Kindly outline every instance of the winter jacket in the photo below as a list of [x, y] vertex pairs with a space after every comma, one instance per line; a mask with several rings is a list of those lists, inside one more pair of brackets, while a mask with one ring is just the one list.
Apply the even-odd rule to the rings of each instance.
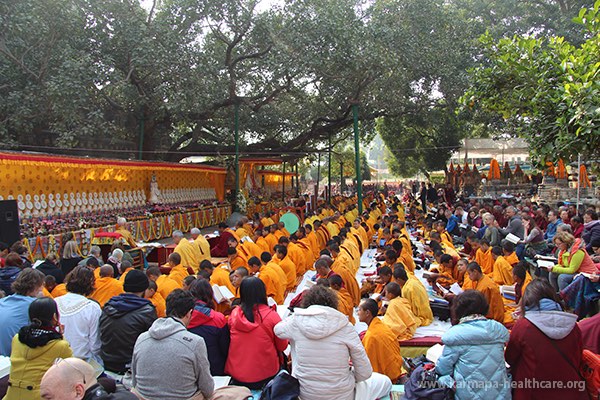
[[198, 301], [194, 308], [191, 320], [187, 327], [190, 332], [200, 336], [204, 339], [208, 353], [208, 357], [210, 364], [211, 375], [216, 376], [223, 376], [229, 348], [230, 340], [229, 328], [226, 319], [223, 314], [209, 308], [205, 303]]
[[[304, 400], [353, 400], [356, 382], [367, 380], [372, 374], [373, 370], [365, 350], [357, 333], [344, 314], [330, 307], [314, 305], [306, 309], [296, 308], [293, 316], [278, 324], [275, 328], [276, 335], [283, 339], [289, 339], [291, 344], [292, 374], [300, 381], [300, 397]], [[350, 359], [353, 367], [348, 366]]]
[[435, 370], [441, 375], [440, 382], [451, 387], [456, 383], [456, 400], [489, 399], [510, 399], [510, 381], [506, 369], [504, 357], [504, 344], [509, 340], [509, 332], [503, 325], [493, 320], [483, 318], [462, 322], [450, 328], [442, 337], [444, 348], [442, 355], [438, 360]]
[[13, 338], [15, 335], [21, 328], [29, 323], [28, 311], [30, 304], [36, 299], [33, 297], [25, 296], [18, 294], [14, 294], [0, 299], [0, 355], [10, 357]]
[[95, 384], [87, 389], [82, 400], [139, 400], [137, 396], [131, 392], [123, 388], [118, 388], [114, 393], [109, 393], [99, 384]]
[[205, 344], [202, 338], [187, 331], [183, 323], [177, 319], [169, 317], [156, 320], [147, 332], [141, 334], [135, 344], [131, 368], [133, 379], [133, 385], [138, 393], [148, 400], [178, 400], [189, 399], [199, 391], [208, 399], [212, 395], [214, 388], [214, 383], [210, 373], [210, 368]]
[[288, 342], [277, 337], [273, 332], [274, 327], [281, 319], [277, 312], [266, 305], [261, 304], [254, 310], [254, 322], [250, 322], [245, 316], [240, 307], [236, 307], [232, 312], [228, 321], [230, 332], [230, 346], [225, 368], [225, 372], [237, 381], [245, 383], [255, 383], [274, 376], [279, 371], [282, 361], [278, 354], [287, 348]]
[[0, 290], [4, 291], [7, 296], [13, 294], [11, 286], [16, 279], [19, 274], [22, 270], [21, 268], [14, 266], [10, 266], [8, 267], [0, 268]]
[[93, 359], [101, 364], [101, 359], [99, 355], [100, 350], [99, 321], [101, 313], [101, 309], [98, 303], [79, 294], [69, 292], [69, 293], [55, 298], [58, 308], [61, 322], [64, 326], [64, 337], [69, 343], [75, 357], [85, 360]]
[[157, 318], [155, 307], [149, 300], [130, 293], [124, 293], [111, 299], [104, 306], [100, 319], [101, 357], [107, 370], [119, 373], [126, 372], [130, 365], [135, 342], [140, 334], [146, 332]]
[[[577, 315], [559, 311], [526, 311], [524, 318], [518, 319], [512, 330], [506, 350], [506, 360], [510, 366], [515, 388], [513, 392], [513, 399], [517, 400], [524, 399], [532, 400], [587, 399], [586, 392], [575, 389], [561, 389], [555, 388], [547, 389], [522, 387], [529, 380], [563, 382], [564, 387], [580, 379], [578, 374], [572, 366], [579, 367], [583, 349], [581, 333], [576, 323]], [[558, 352], [551, 342], [560, 349], [573, 366]]]
[[50, 275], [54, 277], [56, 281], [56, 284], [62, 284], [64, 280], [65, 276], [62, 270], [55, 264], [49, 261], [45, 261], [35, 268], [41, 272], [45, 275]]
[[584, 225], [584, 229], [582, 235], [581, 233], [581, 238], [585, 241], [586, 245], [586, 249], [589, 254], [594, 254], [591, 246], [591, 242], [595, 239], [600, 237], [600, 220], [592, 220]]
[[63, 340], [61, 335], [53, 331], [25, 326], [15, 336], [12, 341], [11, 366], [8, 391], [3, 400], [40, 400], [40, 383], [43, 376], [57, 358], [68, 358], [72, 356], [72, 351], [67, 341]]

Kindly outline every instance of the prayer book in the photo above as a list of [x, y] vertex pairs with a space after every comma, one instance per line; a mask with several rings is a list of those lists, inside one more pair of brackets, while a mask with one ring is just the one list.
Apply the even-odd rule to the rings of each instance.
[[9, 375], [11, 365], [10, 358], [6, 356], [0, 356], [0, 378], [2, 378]]
[[450, 286], [450, 290], [453, 294], [458, 295], [462, 293], [463, 291], [463, 290], [458, 283], [455, 282]]
[[480, 229], [474, 226], [472, 226], [471, 229], [472, 232], [477, 233], [479, 230]]
[[214, 386], [214, 390], [218, 389], [222, 387], [228, 386], [231, 380], [231, 376], [213, 376]]
[[235, 296], [226, 286], [219, 286], [215, 284], [215, 285], [212, 286], [214, 299], [219, 304], [232, 299], [236, 297]]
[[467, 229], [469, 227], [466, 225], [461, 223], [460, 225], [459, 223], [459, 228], [463, 229]]
[[429, 348], [426, 353], [426, 357], [435, 364], [436, 363], [443, 352], [444, 346], [440, 344], [435, 344], [435, 345]]
[[521, 239], [517, 236], [511, 233], [509, 233], [505, 238], [505, 239], [514, 244], [517, 244]]
[[273, 306], [277, 307], [277, 304], [273, 298], [269, 297], [268, 296], [267, 302], [269, 307], [273, 307]]
[[514, 300], [516, 299], [515, 286], [503, 285], [499, 288], [502, 295], [502, 296], [510, 300]]
[[537, 261], [537, 266], [540, 268], [546, 268], [548, 269], [553, 267], [556, 265], [555, 262], [546, 260], [540, 260], [542, 259], [538, 260]]
[[535, 258], [538, 260], [542, 260], [551, 261], [555, 263], [559, 262], [558, 261], [558, 259], [556, 257], [543, 255], [535, 255]]

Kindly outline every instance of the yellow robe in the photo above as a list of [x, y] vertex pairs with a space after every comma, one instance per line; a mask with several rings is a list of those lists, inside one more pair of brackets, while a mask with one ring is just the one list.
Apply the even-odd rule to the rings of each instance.
[[270, 248], [269, 244], [265, 239], [264, 237], [259, 237], [257, 240], [256, 244], [260, 247], [261, 250], [261, 255], [262, 253], [262, 252], [266, 252], [271, 253], [272, 251]]
[[344, 265], [345, 260], [341, 259], [338, 255], [331, 267], [332, 272], [335, 274], [340, 275], [344, 284], [344, 286], [348, 291], [351, 297], [353, 302], [353, 306], [356, 307], [360, 302], [361, 292], [355, 277], [350, 271], [347, 266]]
[[515, 252], [513, 252], [507, 256], [504, 257], [509, 264], [513, 267], [519, 263], [520, 261], [518, 258], [518, 257]]
[[318, 246], [320, 252], [322, 250], [326, 248], [327, 243], [331, 238], [331, 236], [328, 229], [322, 225], [317, 229], [316, 233], [318, 240]]
[[413, 313], [410, 305], [407, 299], [398, 297], [391, 300], [390, 301], [382, 321], [385, 324], [393, 331], [397, 338], [397, 340], [407, 340], [412, 339], [418, 325], [419, 327], [417, 319]]
[[185, 267], [181, 264], [179, 264], [171, 269], [169, 274], [169, 278], [176, 282], [179, 286], [181, 289], [183, 286], [183, 282], [185, 278], [190, 275], [189, 274], [187, 268]]
[[388, 376], [394, 382], [400, 377], [403, 372], [402, 367], [403, 362], [398, 341], [395, 333], [386, 325], [379, 318], [375, 317], [369, 326], [363, 338], [363, 344], [372, 366], [373, 371]]
[[[210, 285], [226, 286], [231, 292], [235, 294], [236, 290], [233, 286], [229, 278], [229, 272], [226, 268], [218, 267], [213, 270], [210, 279]], [[217, 304], [215, 310], [219, 312], [226, 312], [230, 307], [226, 301], [225, 303]]]
[[251, 257], [256, 257], [260, 259], [260, 257], [263, 251], [261, 247], [255, 243], [250, 241], [246, 241], [239, 246], [237, 247], [243, 247], [249, 255]]
[[475, 257], [475, 261], [479, 264], [481, 268], [483, 273], [487, 275], [491, 274], [493, 270], [494, 262], [491, 252], [491, 246], [485, 253], [480, 247], [476, 252]]
[[166, 304], [165, 300], [161, 295], [160, 293], [156, 292], [152, 297], [148, 299], [155, 307], [158, 318], [162, 318], [166, 317]]
[[51, 294], [53, 298], [56, 298], [61, 296], [67, 294], [66, 284], [62, 283], [63, 284], [59, 284], [52, 290]]
[[111, 299], [112, 297], [117, 296], [122, 293], [124, 293], [123, 287], [123, 283], [116, 279], [112, 277], [102, 277], [95, 280], [95, 291], [88, 297], [95, 300], [103, 307], [107, 301]]
[[290, 242], [287, 248], [288, 253], [286, 258], [290, 258], [294, 264], [296, 268], [296, 274], [301, 275], [305, 273], [306, 267], [306, 263], [303, 252], [297, 244]]
[[137, 245], [133, 237], [133, 236], [129, 230], [122, 228], [115, 231], [121, 235], [126, 244], [132, 248], [136, 248], [138, 246]]
[[244, 228], [242, 227], [238, 228], [237, 227], [236, 231], [235, 231], [238, 236], [238, 237], [242, 238], [246, 236], [250, 236], [249, 232]]
[[308, 238], [304, 238], [299, 240], [296, 243], [303, 253], [304, 257], [305, 265], [305, 271], [308, 270], [312, 269], [313, 264], [315, 260]]
[[119, 278], [119, 280], [123, 285], [125, 280], [125, 279], [127, 275], [130, 271], [134, 269], [135, 268], [132, 267], [128, 268], [123, 272]]
[[229, 263], [232, 271], [238, 268], [243, 267], [247, 268], [247, 261], [244, 257], [239, 254], [237, 254]]
[[429, 298], [426, 290], [422, 283], [416, 278], [409, 277], [409, 278], [401, 289], [402, 297], [406, 299], [410, 305], [414, 315], [417, 320], [418, 326], [426, 326], [431, 324], [433, 320], [433, 316], [429, 301]]
[[42, 292], [44, 297], [46, 297], [53, 298], [52, 293], [47, 290], [45, 286], [42, 286]]
[[276, 272], [280, 282], [283, 284], [284, 288], [284, 293], [285, 295], [286, 287], [287, 277], [284, 271], [279, 264], [276, 263], [272, 261], [265, 265], [265, 267], [273, 270]]
[[493, 281], [498, 285], [513, 285], [514, 283], [512, 276], [512, 271], [513, 267], [511, 265], [503, 256], [498, 256], [494, 263], [492, 277]]
[[504, 321], [504, 303], [498, 287], [490, 278], [483, 274], [481, 278], [478, 282], [472, 282], [470, 289], [478, 290], [484, 295], [489, 305], [489, 313], [485, 316], [489, 319], [493, 319], [501, 323]]
[[349, 254], [350, 255], [353, 262], [355, 273], [360, 267], [360, 262], [361, 254], [357, 247], [351, 240], [347, 239], [342, 243], [343, 244], [339, 247], [342, 249], [346, 249]]
[[266, 218], [266, 217], [261, 219], [261, 223], [264, 228], [268, 227], [272, 225], [274, 225], [274, 221], [270, 218]]
[[326, 227], [329, 232], [331, 237], [336, 236], [339, 234], [339, 227], [335, 224], [331, 222], [329, 222]]
[[307, 238], [310, 244], [311, 249], [315, 260], [319, 257], [319, 253], [323, 249], [319, 247], [319, 241], [314, 231], [311, 231], [308, 235], [307, 233]]
[[206, 260], [211, 260], [210, 249], [210, 245], [206, 238], [202, 235], [199, 235], [195, 240], [195, 242], [198, 247], [200, 251], [200, 262]]
[[155, 282], [158, 288], [157, 291], [166, 301], [167, 296], [174, 290], [182, 287], [182, 285], [179, 285], [176, 281], [172, 279], [167, 275], [160, 275]]
[[268, 243], [269, 249], [269, 253], [272, 254], [274, 253], [274, 249], [275, 247], [278, 243], [278, 239], [274, 234], [270, 233], [265, 237], [266, 242]]
[[182, 238], [173, 251], [177, 253], [181, 256], [181, 264], [186, 267], [190, 267], [194, 270], [194, 274], [198, 272], [200, 263], [203, 258], [200, 249], [197, 245], [190, 243], [186, 238]]
[[270, 261], [278, 265], [279, 265], [284, 272], [286, 277], [285, 286], [287, 290], [291, 290], [295, 287], [296, 279], [296, 269], [294, 263], [290, 260], [287, 255], [283, 260], [279, 260], [276, 256]]
[[413, 258], [412, 259], [412, 255], [408, 255], [403, 251], [402, 251], [400, 256], [397, 261], [401, 263], [405, 266], [406, 271], [409, 273], [414, 273], [415, 268], [416, 270], [416, 265]]
[[265, 284], [267, 296], [272, 298], [278, 305], [283, 304], [284, 296], [285, 285], [281, 282], [277, 273], [271, 268], [267, 268], [266, 266], [262, 266], [258, 273], [258, 277]]
[[346, 288], [342, 287], [339, 291], [335, 291], [337, 295], [338, 299], [338, 311], [344, 314], [348, 317], [350, 323], [354, 325], [356, 321], [354, 317], [354, 309], [352, 299], [349, 293]]

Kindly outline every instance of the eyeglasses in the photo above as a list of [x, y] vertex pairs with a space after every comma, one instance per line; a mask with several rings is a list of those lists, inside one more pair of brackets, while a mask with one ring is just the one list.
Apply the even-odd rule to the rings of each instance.
[[83, 379], [83, 383], [85, 386], [86, 382], [85, 373], [66, 359], [60, 358], [56, 358], [54, 362], [54, 365], [58, 365], [62, 363], [63, 362], [79, 373], [80, 373]]

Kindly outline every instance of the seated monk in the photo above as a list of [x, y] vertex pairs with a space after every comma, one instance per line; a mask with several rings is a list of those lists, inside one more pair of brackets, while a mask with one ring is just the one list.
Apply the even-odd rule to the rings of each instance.
[[168, 266], [170, 267], [169, 278], [176, 282], [180, 288], [183, 286], [183, 282], [185, 277], [189, 276], [188, 269], [181, 264], [181, 256], [177, 252], [173, 252], [173, 253], [169, 255], [168, 262]]
[[394, 279], [397, 284], [400, 285], [402, 297], [407, 300], [416, 319], [418, 326], [425, 326], [430, 325], [433, 321], [433, 315], [429, 301], [429, 297], [425, 288], [419, 279], [408, 274], [402, 264], [396, 264], [393, 273]]
[[67, 294], [66, 284], [64, 283], [63, 283], [55, 286], [50, 293], [53, 298], [56, 298], [64, 295]]
[[319, 241], [317, 236], [313, 229], [312, 225], [308, 224], [305, 224], [304, 228], [306, 233], [306, 238], [308, 241], [310, 245], [310, 247], [313, 253], [313, 259], [315, 262], [317, 258], [318, 260], [320, 250], [322, 249], [319, 245]]
[[333, 273], [340, 275], [344, 281], [345, 286], [350, 293], [353, 299], [353, 305], [356, 306], [360, 303], [360, 290], [355, 273], [351, 272], [352, 268], [351, 262], [345, 257], [341, 255], [337, 244], [332, 244], [329, 248], [330, 255], [334, 258], [328, 257], [328, 259], [333, 261], [330, 267]]
[[[299, 246], [292, 242], [290, 242], [289, 238], [285, 236], [281, 236], [278, 241], [278, 246], [280, 246], [286, 247], [287, 256], [293, 263], [295, 267], [297, 276], [303, 275], [306, 269], [306, 262], [302, 251]], [[277, 250], [278, 247], [276, 247], [276, 252]]]
[[486, 318], [495, 320], [501, 323], [504, 321], [504, 304], [498, 287], [489, 277], [482, 273], [480, 266], [475, 262], [470, 262], [467, 267], [467, 273], [472, 282], [472, 287], [468, 288], [481, 292], [486, 299], [490, 307]]
[[446, 254], [442, 254], [439, 258], [439, 266], [430, 270], [430, 271], [435, 272], [437, 271], [438, 275], [434, 277], [437, 283], [438, 283], [445, 288], [448, 289], [452, 284], [457, 283], [462, 286], [464, 277], [464, 273], [462, 273], [456, 268], [454, 259], [450, 255]]
[[95, 279], [94, 288], [94, 292], [88, 297], [98, 302], [101, 307], [103, 307], [105, 303], [113, 297], [124, 293], [123, 287], [123, 283], [113, 277], [114, 273], [113, 267], [109, 265], [105, 265], [99, 268], [100, 272], [98, 279]]
[[269, 251], [272, 255], [274, 253], [274, 249], [277, 244], [278, 244], [278, 238], [275, 234], [277, 231], [277, 226], [278, 225], [274, 224], [269, 227], [269, 233], [265, 236], [265, 240], [266, 240], [269, 246]]
[[176, 245], [174, 251], [180, 255], [181, 259], [181, 264], [185, 267], [191, 267], [195, 274], [197, 273], [199, 265], [202, 259], [202, 255], [199, 247], [195, 243], [191, 243], [188, 239], [186, 239], [181, 231], [175, 230], [172, 235], [173, 240]]
[[513, 267], [518, 264], [520, 260], [516, 254], [515, 250], [515, 246], [513, 243], [506, 240], [503, 240], [501, 245], [503, 250], [503, 256], [509, 264]]
[[405, 267], [407, 272], [413, 275], [415, 268], [416, 270], [416, 265], [412, 256], [412, 251], [407, 251], [402, 241], [398, 240], [392, 244], [392, 249], [398, 254], [399, 254], [398, 258], [396, 262], [402, 263]]
[[279, 276], [275, 270], [262, 265], [261, 260], [256, 257], [252, 257], [248, 262], [249, 270], [250, 274], [259, 278], [265, 284], [267, 296], [270, 297], [279, 305], [283, 304], [285, 288], [285, 282], [281, 281]]
[[330, 256], [322, 255], [315, 263], [315, 269], [317, 272], [317, 278], [329, 278], [331, 275], [336, 274], [342, 278], [344, 286], [348, 291], [351, 297], [353, 307], [359, 304], [361, 294], [355, 277], [345, 268], [336, 266], [336, 270], [332, 270], [335, 265]]
[[247, 265], [247, 261], [241, 256], [239, 255], [236, 247], [229, 247], [228, 250], [227, 260], [228, 268], [231, 270], [233, 270], [240, 267], [244, 267]]
[[201, 257], [199, 262], [206, 260], [211, 260], [210, 245], [207, 239], [201, 233], [200, 229], [196, 228], [192, 228], [190, 232], [191, 236], [195, 244], [199, 247]]
[[243, 267], [239, 267], [241, 268], [238, 268], [230, 274], [230, 281], [232, 285], [235, 289], [234, 293], [235, 297], [235, 299], [239, 301], [240, 297], [239, 290], [241, 283], [242, 280], [249, 276], [249, 272], [247, 268]]
[[218, 226], [219, 236], [216, 243], [214, 247], [210, 249], [210, 252], [213, 257], [227, 257], [227, 250], [229, 246], [228, 243], [229, 238], [234, 236], [228, 231], [228, 224], [221, 222]]
[[185, 277], [183, 283], [182, 290], [189, 291], [190, 288], [193, 282], [197, 279], [196, 276], [192, 275], [188, 275], [190, 276]]
[[257, 229], [255, 232], [254, 240], [256, 244], [261, 250], [261, 255], [263, 251], [264, 252], [268, 252], [271, 253], [272, 249], [269, 248], [269, 243], [265, 240], [265, 236], [269, 233], [268, 229]]
[[271, 261], [276, 264], [282, 269], [284, 273], [286, 278], [284, 282], [287, 290], [292, 290], [296, 285], [297, 274], [296, 271], [296, 267], [292, 260], [289, 258], [286, 247], [282, 245], [276, 245], [275, 248], [275, 257], [271, 258], [271, 256], [269, 253], [265, 253], [261, 254], [261, 259], [267, 263]]
[[386, 265], [379, 268], [379, 272], [377, 276], [367, 278], [363, 283], [361, 287], [361, 295], [378, 295], [372, 297], [379, 302], [385, 295], [385, 288], [388, 283], [392, 280], [392, 269]]
[[261, 256], [260, 260], [264, 268], [274, 271], [278, 275], [279, 281], [283, 283], [284, 287], [284, 294], [285, 296], [287, 277], [285, 270], [276, 262], [275, 263], [275, 258], [271, 258], [270, 254], [265, 252]]
[[352, 303], [352, 299], [348, 291], [343, 285], [343, 280], [339, 275], [333, 274], [328, 279], [331, 290], [332, 289], [336, 292], [338, 300], [338, 310], [344, 314], [348, 317], [350, 323], [354, 325], [356, 321], [354, 317], [354, 308]]
[[514, 284], [512, 277], [512, 265], [508, 262], [504, 256], [503, 249], [499, 246], [493, 246], [491, 253], [494, 260], [493, 269], [491, 276], [492, 280], [498, 285], [506, 285], [510, 286]]
[[290, 236], [291, 242], [298, 246], [299, 249], [301, 250], [304, 257], [305, 265], [305, 271], [311, 269], [315, 259], [309, 242], [305, 235], [305, 230], [303, 227], [299, 227], [298, 231]]
[[478, 263], [481, 267], [484, 274], [491, 275], [493, 271], [494, 260], [491, 249], [489, 241], [486, 239], [482, 239], [478, 240], [479, 246], [475, 253], [475, 257], [474, 261]]
[[46, 275], [44, 279], [44, 284], [42, 288], [43, 296], [53, 298], [52, 294], [51, 293], [53, 289], [57, 286], [56, 279], [53, 275]]
[[155, 307], [158, 318], [162, 318], [166, 317], [166, 306], [165, 299], [158, 292], [158, 287], [156, 283], [152, 281], [149, 281], [149, 286], [146, 290], [144, 294], [144, 298], [150, 300]]
[[[199, 274], [204, 273], [209, 277], [209, 281], [212, 287], [213, 285], [222, 286], [226, 286], [231, 292], [235, 294], [235, 289], [232, 284], [229, 276], [230, 272], [227, 268], [226, 264], [222, 264], [222, 266], [216, 267], [208, 260], [204, 260], [200, 265], [200, 270]], [[222, 302], [224, 303], [217, 304], [215, 309], [220, 312], [225, 312], [229, 311], [231, 307], [228, 302]]]
[[119, 217], [118, 219], [117, 217], [117, 222], [115, 232], [119, 233], [122, 237], [127, 246], [128, 246], [132, 248], [136, 248], [137, 246], [132, 234], [131, 233], [127, 228], [127, 222], [125, 218], [121, 217]]
[[384, 308], [385, 312], [382, 322], [389, 327], [393, 331], [397, 338], [397, 340], [408, 340], [412, 338], [418, 326], [418, 322], [412, 311], [411, 306], [406, 299], [401, 297], [401, 288], [396, 282], [391, 282], [386, 285], [386, 294], [385, 299], [390, 303]]
[[513, 279], [515, 283], [515, 298], [514, 302], [503, 297], [505, 314], [504, 315], [504, 324], [507, 325], [513, 324], [515, 320], [513, 313], [517, 312], [520, 308], [520, 302], [525, 289], [532, 280], [531, 276], [527, 270], [527, 263], [523, 261], [513, 267]]
[[173, 290], [181, 288], [181, 286], [167, 275], [162, 274], [159, 267], [151, 267], [146, 270], [146, 274], [149, 280], [155, 282], [157, 286], [157, 290], [160, 295], [165, 299]]
[[132, 265], [130, 261], [126, 260], [122, 260], [120, 267], [120, 275], [119, 279], [121, 283], [124, 283], [125, 278], [130, 271], [134, 269], [135, 269]]
[[324, 226], [320, 220], [315, 220], [314, 223], [314, 231], [316, 234], [318, 241], [318, 248], [319, 250], [324, 249], [327, 245], [327, 244], [331, 239], [331, 234], [330, 234], [328, 229]]
[[389, 377], [392, 382], [396, 382], [403, 373], [402, 367], [403, 361], [400, 351], [397, 335], [385, 324], [377, 317], [378, 311], [378, 305], [373, 299], [364, 299], [360, 304], [358, 311], [359, 320], [367, 324], [368, 328], [362, 340], [365, 350], [370, 361], [374, 372], [380, 373]]

